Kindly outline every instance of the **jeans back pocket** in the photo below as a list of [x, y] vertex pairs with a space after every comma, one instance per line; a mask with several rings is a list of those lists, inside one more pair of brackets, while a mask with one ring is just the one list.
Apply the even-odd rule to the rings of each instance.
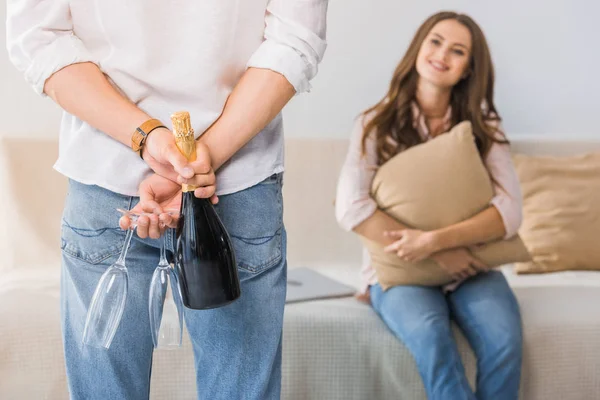
[[93, 265], [102, 263], [108, 259], [119, 255], [124, 244], [126, 233], [119, 228], [118, 221], [120, 216], [116, 209], [119, 208], [128, 209], [131, 205], [132, 198], [114, 193], [96, 186], [86, 185], [70, 181], [63, 214], [61, 230], [61, 248], [64, 254]]
[[282, 179], [281, 174], [275, 174], [258, 184], [242, 191], [220, 197], [216, 209], [231, 238], [239, 268], [252, 273], [259, 273], [280, 263], [283, 255], [282, 238], [284, 229], [282, 216], [283, 212], [281, 183]]

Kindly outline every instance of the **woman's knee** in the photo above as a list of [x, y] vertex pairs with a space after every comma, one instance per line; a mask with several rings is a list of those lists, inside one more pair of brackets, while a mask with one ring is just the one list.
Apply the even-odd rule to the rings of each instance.
[[440, 349], [446, 346], [449, 340], [452, 340], [452, 335], [447, 317], [436, 313], [417, 314], [409, 317], [405, 315], [398, 318], [386, 318], [386, 323], [408, 347], [417, 351], [421, 349], [429, 349], [431, 350]]
[[449, 324], [449, 315], [447, 306], [441, 294], [433, 293], [429, 291], [411, 287], [398, 287], [392, 288], [385, 292], [381, 291], [378, 287], [373, 287], [371, 293], [374, 307], [384, 321], [392, 331], [403, 340], [422, 340], [430, 336], [435, 336], [440, 331], [447, 331]]

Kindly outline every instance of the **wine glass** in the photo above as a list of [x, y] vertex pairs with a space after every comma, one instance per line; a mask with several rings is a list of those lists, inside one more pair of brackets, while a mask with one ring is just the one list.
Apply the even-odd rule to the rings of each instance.
[[109, 348], [119, 325], [124, 311], [128, 287], [128, 274], [125, 259], [135, 227], [133, 225], [127, 232], [124, 245], [118, 260], [103, 273], [92, 297], [91, 304], [87, 313], [83, 335], [83, 344], [95, 347], [107, 349]]
[[160, 253], [160, 261], [153, 274], [149, 292], [149, 301], [148, 305], [151, 331], [154, 347], [158, 349], [175, 349], [181, 346], [183, 330], [183, 306], [182, 297], [177, 276], [173, 267], [168, 261], [166, 257], [165, 241], [166, 233], [161, 240]]

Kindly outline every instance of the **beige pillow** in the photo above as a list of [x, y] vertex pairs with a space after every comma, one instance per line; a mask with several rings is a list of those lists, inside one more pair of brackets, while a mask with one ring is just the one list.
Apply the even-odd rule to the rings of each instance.
[[513, 158], [521, 184], [524, 201], [524, 220], [520, 230], [520, 234], [532, 256], [532, 261], [515, 265], [516, 273], [537, 273], [567, 270], [600, 270], [600, 152], [585, 155], [566, 157], [554, 157], [515, 155]]
[[[423, 230], [434, 230], [460, 222], [473, 216], [487, 208], [494, 195], [493, 187], [488, 173], [478, 153], [470, 122], [466, 121], [455, 126], [451, 131], [425, 143], [410, 148], [396, 155], [379, 168], [372, 183], [372, 194], [379, 208], [406, 226]], [[382, 246], [365, 238], [361, 238], [370, 253], [371, 261], [376, 271], [379, 284], [385, 289], [395, 285], [418, 285], [435, 286], [449, 283], [453, 280], [450, 275], [431, 259], [416, 263], [404, 262], [394, 254], [385, 253]], [[474, 247], [472, 253], [491, 267], [513, 262], [531, 260], [520, 237], [516, 236], [508, 240], [500, 240]]]

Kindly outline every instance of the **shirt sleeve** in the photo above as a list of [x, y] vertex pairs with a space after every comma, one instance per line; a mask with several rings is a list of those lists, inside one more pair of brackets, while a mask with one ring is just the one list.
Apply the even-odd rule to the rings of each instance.
[[26, 80], [38, 94], [44, 95], [43, 91], [45, 82], [50, 76], [59, 70], [71, 64], [82, 62], [96, 62], [81, 41], [74, 33], [68, 0], [8, 0], [6, 29], [7, 35], [7, 47], [9, 58], [16, 68], [24, 74]]
[[350, 231], [373, 214], [377, 210], [377, 205], [370, 193], [371, 185], [377, 169], [376, 141], [371, 137], [367, 138], [365, 155], [362, 155], [363, 118], [359, 117], [356, 122], [350, 138], [348, 152], [340, 173], [336, 193], [335, 210], [337, 222], [343, 229]]
[[264, 41], [247, 62], [247, 66], [272, 70], [281, 74], [292, 84], [298, 94], [310, 90], [310, 80], [315, 77], [327, 46], [326, 41], [326, 17], [328, 0], [270, 0], [266, 10], [265, 22]]
[[[491, 201], [491, 205], [495, 206], [500, 214], [504, 224], [506, 232], [505, 239], [515, 236], [517, 234], [522, 222], [523, 216], [522, 209], [523, 205], [522, 196], [519, 179], [513, 164], [509, 145], [500, 143], [494, 143], [491, 148], [487, 156], [485, 164], [493, 181], [493, 186], [495, 195]], [[499, 132], [497, 137], [504, 137]]]

